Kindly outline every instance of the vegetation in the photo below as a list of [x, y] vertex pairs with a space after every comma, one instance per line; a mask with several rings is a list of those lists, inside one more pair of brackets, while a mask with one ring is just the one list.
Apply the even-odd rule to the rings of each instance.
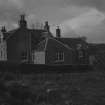
[[50, 73], [46, 74], [21, 74], [17, 73], [5, 72], [0, 74], [0, 104], [3, 105], [5, 104], [10, 105], [38, 105], [42, 104], [61, 105], [104, 105], [105, 103], [105, 72], [96, 70], [97, 71], [91, 71], [83, 73], [77, 73], [53, 74]]

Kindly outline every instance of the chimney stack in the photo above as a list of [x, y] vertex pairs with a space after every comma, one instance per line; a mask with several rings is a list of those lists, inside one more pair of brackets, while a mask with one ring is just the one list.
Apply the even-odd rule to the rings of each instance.
[[56, 31], [56, 36], [57, 38], [61, 38], [61, 30], [58, 25]]
[[23, 15], [20, 15], [20, 19], [19, 24], [20, 28], [27, 28], [27, 22], [25, 18], [25, 14], [21, 14]]
[[6, 30], [5, 26], [2, 26], [1, 32], [4, 33], [6, 32]]
[[6, 26], [2, 26], [1, 30], [0, 41], [6, 38], [5, 37], [6, 34], [5, 34], [7, 31], [5, 27]]
[[44, 30], [47, 30], [45, 31], [50, 32], [50, 27], [48, 23], [48, 21], [45, 22]]

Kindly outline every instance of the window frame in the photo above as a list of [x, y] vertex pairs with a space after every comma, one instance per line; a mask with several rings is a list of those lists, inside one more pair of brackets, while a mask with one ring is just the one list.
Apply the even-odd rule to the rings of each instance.
[[61, 61], [59, 62], [64, 62], [64, 57], [65, 59], [64, 52], [57, 52], [56, 55], [56, 61], [58, 62]]
[[21, 57], [21, 61], [23, 62], [27, 62], [28, 60], [27, 56], [27, 52], [22, 52]]

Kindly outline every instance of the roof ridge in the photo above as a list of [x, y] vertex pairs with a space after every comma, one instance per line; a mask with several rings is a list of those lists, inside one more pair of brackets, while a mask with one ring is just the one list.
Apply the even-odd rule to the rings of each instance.
[[46, 40], [44, 51], [46, 50], [48, 41], [48, 38], [44, 39]]

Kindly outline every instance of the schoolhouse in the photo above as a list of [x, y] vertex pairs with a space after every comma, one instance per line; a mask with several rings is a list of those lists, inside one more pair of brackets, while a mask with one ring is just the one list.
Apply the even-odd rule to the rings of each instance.
[[[58, 27], [56, 30], [56, 36], [54, 37], [50, 30], [50, 26], [48, 22], [46, 21], [44, 25], [44, 26], [39, 29], [32, 29], [28, 28], [26, 18], [25, 20], [25, 15], [21, 15], [20, 18], [19, 22], [19, 26], [18, 28], [13, 30], [7, 31], [5, 27], [2, 27], [2, 32], [5, 43], [4, 45], [6, 46], [5, 49], [2, 47], [4, 52], [6, 52], [5, 57], [5, 58], [8, 62], [15, 63], [23, 63], [42, 64], [85, 64], [89, 63], [88, 55], [87, 50], [88, 45], [86, 41], [82, 38], [81, 37], [77, 38], [65, 38], [61, 36], [61, 29]], [[2, 50], [1, 48], [0, 50]]]

